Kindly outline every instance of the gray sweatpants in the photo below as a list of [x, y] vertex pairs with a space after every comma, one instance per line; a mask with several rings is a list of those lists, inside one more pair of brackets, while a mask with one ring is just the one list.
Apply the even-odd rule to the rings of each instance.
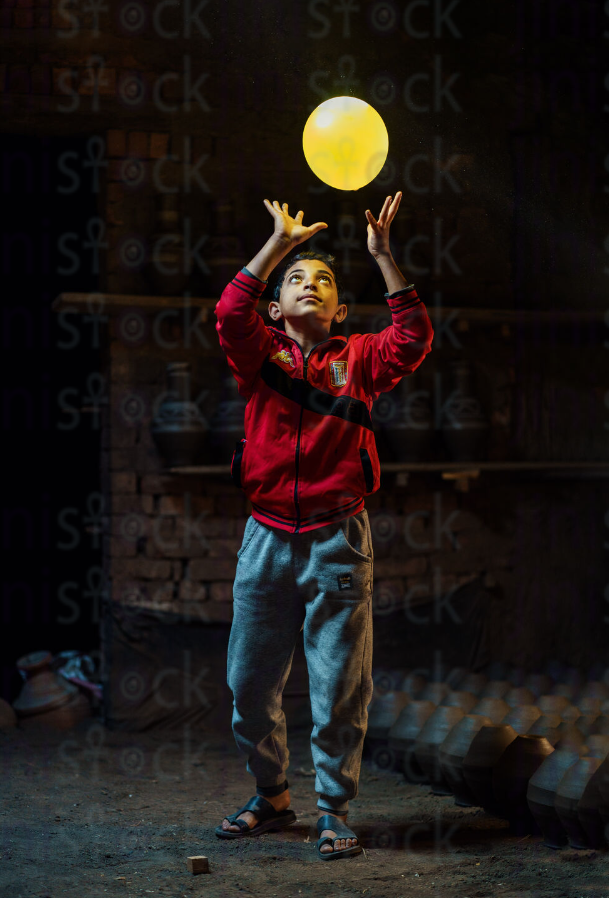
[[274, 795], [283, 791], [289, 760], [285, 716], [282, 710], [282, 695], [291, 667], [297, 636], [302, 629], [308, 670], [313, 727], [310, 741], [316, 773], [315, 787], [319, 809], [336, 814], [347, 814], [349, 800], [357, 796], [362, 751], [372, 693], [372, 606], [373, 550], [367, 509], [355, 515], [303, 534], [291, 534], [261, 523], [250, 516], [246, 524], [233, 587], [234, 609], [228, 651], [228, 683], [234, 698], [232, 727], [239, 750], [247, 757], [247, 769], [256, 779], [258, 794]]

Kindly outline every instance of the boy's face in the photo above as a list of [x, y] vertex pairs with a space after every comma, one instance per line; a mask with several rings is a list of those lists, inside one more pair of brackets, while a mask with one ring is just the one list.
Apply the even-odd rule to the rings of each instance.
[[272, 300], [269, 304], [269, 315], [276, 321], [282, 318], [306, 326], [307, 322], [316, 328], [326, 325], [328, 332], [333, 319], [340, 323], [347, 314], [347, 305], [338, 303], [338, 294], [334, 277], [328, 265], [318, 259], [302, 259], [294, 262], [287, 271], [281, 289], [279, 303]]

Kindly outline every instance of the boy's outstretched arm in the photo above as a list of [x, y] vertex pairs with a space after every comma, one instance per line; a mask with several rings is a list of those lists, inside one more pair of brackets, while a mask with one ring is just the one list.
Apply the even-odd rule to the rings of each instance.
[[368, 390], [376, 401], [380, 393], [392, 390], [403, 377], [414, 372], [431, 349], [433, 330], [430, 318], [413, 285], [409, 285], [392, 257], [389, 240], [389, 226], [398, 209], [402, 196], [401, 190], [393, 197], [387, 196], [378, 220], [366, 209], [368, 224], [368, 249], [377, 261], [387, 284], [387, 298], [393, 318], [392, 324], [378, 334], [365, 335], [362, 354], [364, 362], [364, 369], [368, 382]]

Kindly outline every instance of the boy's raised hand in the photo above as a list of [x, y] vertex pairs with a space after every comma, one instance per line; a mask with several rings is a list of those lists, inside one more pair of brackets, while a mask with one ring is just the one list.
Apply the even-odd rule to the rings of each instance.
[[275, 220], [275, 225], [274, 236], [294, 246], [299, 244], [310, 238], [320, 230], [329, 226], [323, 222], [319, 222], [307, 227], [303, 226], [302, 221], [304, 213], [301, 209], [293, 219], [288, 213], [288, 204], [284, 202], [282, 208], [276, 200], [271, 204], [266, 198], [264, 202], [268, 210]]
[[397, 212], [402, 196], [402, 192], [398, 191], [392, 201], [392, 197], [388, 196], [386, 199], [377, 222], [369, 209], [365, 212], [368, 222], [368, 249], [373, 256], [386, 255], [390, 255], [389, 228], [391, 222]]

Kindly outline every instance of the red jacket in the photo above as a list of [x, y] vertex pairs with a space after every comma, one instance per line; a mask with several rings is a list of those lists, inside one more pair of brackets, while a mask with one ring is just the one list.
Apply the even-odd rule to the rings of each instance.
[[433, 329], [425, 307], [412, 286], [386, 296], [394, 322], [378, 334], [333, 335], [313, 347], [305, 359], [299, 343], [277, 328], [266, 326], [255, 307], [267, 284], [243, 269], [225, 288], [215, 308], [220, 343], [243, 397], [247, 399], [244, 426], [245, 437], [236, 444], [231, 463], [232, 478], [252, 503], [252, 516], [264, 524], [292, 533], [306, 532], [355, 514], [364, 509], [364, 498], [380, 488], [380, 468], [371, 418], [371, 406], [381, 393], [391, 391], [405, 375], [412, 374], [432, 347]]

